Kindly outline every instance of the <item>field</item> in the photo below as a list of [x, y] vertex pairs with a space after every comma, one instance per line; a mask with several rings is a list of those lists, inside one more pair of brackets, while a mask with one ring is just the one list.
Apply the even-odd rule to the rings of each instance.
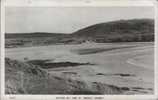
[[66, 79], [77, 80], [85, 82], [91, 87], [90, 83], [96, 83], [106, 84], [118, 87], [121, 87], [126, 90], [123, 94], [154, 94], [154, 42], [133, 42], [111, 43], [94, 43], [90, 42], [92, 43], [87, 43], [67, 45], [58, 45], [40, 46], [34, 47], [12, 48], [6, 48], [5, 52], [5, 56], [8, 58], [37, 65], [48, 72], [49, 74], [58, 76]]

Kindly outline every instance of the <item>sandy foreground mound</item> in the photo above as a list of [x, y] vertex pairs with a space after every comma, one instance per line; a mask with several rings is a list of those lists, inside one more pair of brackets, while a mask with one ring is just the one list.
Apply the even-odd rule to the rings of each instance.
[[8, 94], [121, 94], [126, 91], [128, 91], [128, 88], [120, 87], [115, 86], [101, 83], [97, 82], [86, 82], [79, 80], [74, 80], [70, 78], [65, 79], [67, 78], [62, 77], [63, 75], [60, 76], [52, 73], [52, 74], [49, 73], [43, 69], [42, 69], [38, 66], [33, 65], [29, 63], [21, 62], [20, 62], [16, 60], [12, 60], [8, 58], [5, 58], [5, 93]]

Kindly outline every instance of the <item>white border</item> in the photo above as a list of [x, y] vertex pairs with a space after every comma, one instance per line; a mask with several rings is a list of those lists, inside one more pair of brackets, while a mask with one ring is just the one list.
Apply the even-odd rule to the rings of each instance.
[[155, 93], [157, 100], [158, 98], [158, 0], [157, 1], [156, 3], [155, 1]]
[[[157, 8], [158, 6], [158, 2], [155, 1], [157, 0], [98, 0], [100, 1], [94, 0], [53, 0], [12, 0], [5, 0], [1, 1], [1, 46], [1, 70], [1, 94], [2, 100], [8, 100], [12, 99], [17, 100], [40, 100], [55, 100], [57, 96], [58, 97], [65, 97], [63, 96], [70, 97], [93, 97], [93, 100], [94, 100], [94, 97], [100, 96], [98, 97], [103, 97], [105, 98], [100, 100], [106, 100], [104, 99], [111, 100], [150, 100], [154, 100], [158, 99], [158, 88], [157, 83], [158, 77], [158, 67], [157, 69], [158, 64], [156, 60], [158, 60], [157, 54], [158, 48], [157, 44], [158, 42], [158, 35], [156, 34], [158, 31], [157, 26], [158, 28], [158, 15], [157, 17], [158, 12]], [[97, 7], [106, 6], [104, 7], [113, 6], [154, 6], [155, 8], [155, 88], [154, 95], [5, 95], [4, 92], [4, 51], [4, 38], [5, 24], [4, 26], [5, 20], [5, 8], [6, 6], [10, 6], [23, 7], [23, 6], [28, 7], [56, 7], [54, 6], [63, 7], [84, 7], [82, 6], [89, 7]], [[79, 99], [81, 100], [92, 100], [90, 99]], [[72, 99], [64, 99], [67, 100], [72, 100]], [[57, 99], [60, 100], [62, 99]]]
[[156, 1], [154, 0], [5, 0], [5, 1], [4, 5], [7, 6], [48, 6], [46, 7], [51, 6], [65, 6], [63, 7], [68, 6], [81, 6], [79, 7], [84, 6], [153, 6], [153, 3]]
[[[5, 2], [1, 1], [1, 28], [0, 41], [1, 39], [0, 44], [1, 42], [0, 47], [0, 58], [1, 56], [0, 61], [0, 67], [1, 71], [0, 69], [1, 73], [0, 72], [1, 75], [0, 80], [1, 78], [0, 83], [1, 81], [1, 87], [0, 85], [1, 89], [1, 92], [0, 90], [1, 96], [4, 94], [3, 90], [4, 86], [3, 88], [4, 84], [3, 86], [4, 82], [4, 79], [3, 81], [4, 77], [4, 72], [3, 74], [4, 70], [4, 48], [3, 50], [4, 46], [4, 34], [5, 30], [4, 26], [5, 28], [4, 22], [5, 24], [4, 20], [5, 22], [4, 12], [4, 8], [5, 8], [3, 4]], [[2, 97], [0, 98], [3, 100]]]

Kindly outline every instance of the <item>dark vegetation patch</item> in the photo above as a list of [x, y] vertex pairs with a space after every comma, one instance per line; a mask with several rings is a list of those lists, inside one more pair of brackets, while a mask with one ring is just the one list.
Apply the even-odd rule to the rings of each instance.
[[103, 73], [98, 73], [95, 75], [106, 75]]
[[51, 60], [31, 60], [26, 62], [30, 63], [34, 65], [37, 65], [41, 67], [46, 69], [50, 68], [54, 68], [67, 67], [73, 67], [83, 65], [93, 65], [95, 64], [88, 63], [84, 63], [70, 62], [48, 62]]
[[126, 77], [130, 77], [133, 76], [131, 77], [137, 76], [133, 74], [129, 74], [119, 73], [114, 74], [110, 73], [98, 73], [95, 75], [99, 75], [110, 76], [117, 76]]
[[70, 74], [77, 75], [77, 72], [61, 72], [65, 74]]
[[144, 90], [146, 88], [138, 87], [132, 87], [132, 89], [139, 89]]
[[125, 77], [136, 76], [133, 74], [126, 74], [118, 73], [120, 74], [115, 74], [113, 75]]
[[104, 48], [95, 48], [81, 49], [74, 50], [71, 52], [75, 52], [80, 55], [92, 54], [104, 52], [114, 50], [128, 48], [132, 48], [137, 46], [127, 46], [125, 47], [118, 47]]
[[128, 87], [121, 87], [121, 89], [125, 91], [129, 91], [131, 89]]
[[36, 65], [44, 66], [45, 63], [50, 61], [52, 61], [47, 59], [45, 60], [29, 60], [26, 62]]
[[154, 90], [152, 88], [148, 88], [136, 87], [132, 87], [132, 89], [139, 90]]

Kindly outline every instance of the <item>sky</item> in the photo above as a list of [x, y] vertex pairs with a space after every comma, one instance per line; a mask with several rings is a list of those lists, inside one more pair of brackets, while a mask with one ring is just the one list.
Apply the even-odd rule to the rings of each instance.
[[8, 33], [21, 33], [40, 32], [60, 33], [71, 33], [88, 26], [100, 23], [104, 23], [105, 22], [118, 20], [125, 19], [133, 19], [150, 18], [154, 19], [154, 8], [152, 7], [6, 7], [5, 10], [5, 32]]

